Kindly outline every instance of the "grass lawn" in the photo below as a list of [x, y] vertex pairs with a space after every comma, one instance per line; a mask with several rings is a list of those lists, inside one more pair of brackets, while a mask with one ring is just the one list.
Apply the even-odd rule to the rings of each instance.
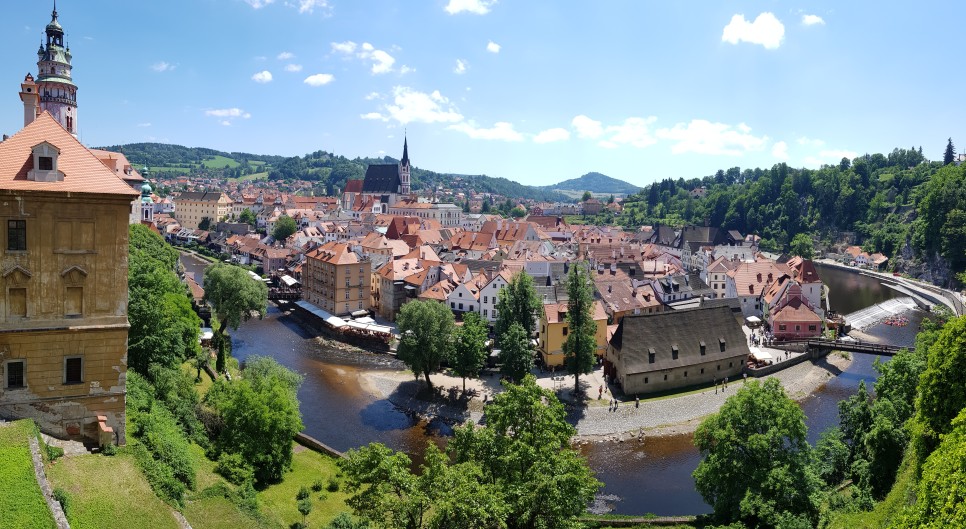
[[28, 441], [30, 437], [35, 436], [34, 423], [30, 420], [21, 420], [0, 427], [0, 510], [3, 527], [13, 527], [26, 529], [55, 528], [56, 526], [35, 477]]
[[[297, 451], [293, 456], [293, 469], [286, 473], [282, 483], [273, 485], [258, 493], [261, 511], [269, 518], [288, 528], [292, 523], [302, 521], [302, 517], [297, 508], [296, 494], [302, 486], [308, 487], [311, 493], [313, 508], [307, 519], [308, 527], [320, 527], [330, 522], [338, 513], [349, 510], [345, 503], [347, 495], [342, 489], [341, 479], [335, 478], [338, 472], [335, 459], [293, 444]], [[338, 479], [340, 487], [337, 492], [331, 492], [326, 489], [330, 479]], [[318, 479], [324, 484], [321, 492], [311, 491], [311, 487]]]
[[[203, 398], [214, 382], [204, 369], [201, 372], [201, 381], [194, 384], [195, 389], [199, 397]], [[182, 364], [182, 370], [193, 382], [197, 373], [197, 369], [193, 360], [189, 360]]]
[[219, 155], [203, 161], [202, 165], [207, 168], [219, 169], [226, 168], [234, 168], [240, 166], [240, 163], [232, 159]]
[[247, 175], [237, 178], [230, 178], [229, 180], [237, 182], [248, 181], [252, 181], [260, 179], [266, 179], [269, 174], [266, 170], [265, 172], [260, 172]]
[[198, 463], [196, 467], [197, 493], [189, 494], [186, 498], [183, 514], [194, 529], [229, 529], [233, 528], [246, 529], [261, 529], [269, 527], [254, 519], [223, 495], [207, 494], [203, 492], [210, 487], [226, 483], [224, 479], [214, 471], [215, 463], [206, 457], [202, 448], [198, 445], [192, 443], [191, 450]]
[[71, 498], [67, 514], [72, 529], [124, 529], [134, 527], [148, 527], [160, 529], [179, 529], [170, 507], [156, 496], [137, 466], [133, 456], [122, 449], [115, 457], [96, 454], [60, 458], [48, 467], [47, 474], [53, 486], [66, 490]]

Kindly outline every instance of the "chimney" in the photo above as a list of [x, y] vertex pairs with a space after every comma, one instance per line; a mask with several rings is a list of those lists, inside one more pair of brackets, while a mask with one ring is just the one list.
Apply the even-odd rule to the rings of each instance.
[[609, 294], [610, 293], [612, 292], [612, 285], [608, 284], [607, 290]]
[[762, 280], [762, 275], [759, 271], [759, 273], [757, 273], [757, 282], [759, 282], [759, 284]]
[[613, 250], [612, 248], [612, 259], [616, 259], [617, 255], [616, 254], [616, 250]]

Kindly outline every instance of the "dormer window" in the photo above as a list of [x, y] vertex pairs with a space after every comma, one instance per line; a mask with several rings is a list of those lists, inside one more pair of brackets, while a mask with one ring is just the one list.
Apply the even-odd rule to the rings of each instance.
[[58, 171], [58, 158], [60, 151], [57, 147], [48, 142], [42, 142], [32, 148], [33, 169], [28, 172], [27, 176], [28, 180], [43, 182], [50, 182], [63, 181], [64, 176], [62, 172]]

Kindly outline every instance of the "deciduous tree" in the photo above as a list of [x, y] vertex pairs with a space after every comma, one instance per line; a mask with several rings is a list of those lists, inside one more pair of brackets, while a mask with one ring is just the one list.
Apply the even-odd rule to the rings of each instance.
[[475, 312], [469, 312], [464, 316], [463, 325], [456, 330], [452, 359], [450, 363], [454, 373], [463, 379], [463, 392], [466, 392], [466, 377], [477, 377], [487, 358], [487, 343], [488, 330], [486, 322]]
[[499, 360], [501, 364], [501, 373], [515, 381], [520, 381], [532, 370], [534, 363], [534, 353], [530, 346], [530, 341], [522, 326], [517, 323], [513, 323], [501, 338], [501, 347], [499, 355]]
[[273, 238], [277, 241], [284, 242], [287, 238], [298, 230], [295, 220], [287, 215], [281, 215], [275, 223], [272, 234]]
[[536, 292], [532, 277], [525, 272], [521, 271], [512, 276], [507, 286], [499, 291], [496, 307], [497, 313], [495, 328], [498, 343], [502, 346], [502, 340], [513, 323], [517, 323], [523, 328], [525, 335], [529, 338], [533, 337], [536, 328], [535, 315], [541, 307], [541, 302]]
[[454, 318], [452, 312], [443, 304], [433, 301], [414, 300], [403, 305], [396, 320], [401, 338], [397, 351], [397, 357], [408, 365], [416, 376], [424, 375], [428, 388], [433, 389], [430, 374], [439, 369], [441, 362], [450, 358], [454, 340]]
[[230, 343], [227, 334], [228, 328], [237, 329], [241, 322], [250, 319], [254, 313], [263, 318], [267, 310], [267, 288], [265, 284], [250, 277], [245, 269], [222, 263], [216, 263], [205, 270], [203, 284], [205, 299], [211, 306], [215, 316], [219, 322], [218, 331], [218, 346], [217, 370], [222, 373], [225, 368], [225, 355]]
[[795, 402], [789, 399], [777, 379], [769, 379], [763, 383], [753, 380], [727, 400], [720, 410], [702, 422], [695, 434], [695, 443], [704, 458], [693, 474], [698, 491], [713, 508], [716, 517], [724, 522], [741, 521], [752, 527], [771, 527], [794, 520], [813, 523], [817, 522], [820, 481], [809, 464], [809, 446], [807, 442], [804, 414]]
[[814, 256], [814, 244], [810, 235], [806, 233], [800, 233], [794, 236], [790, 244], [790, 254], [800, 256], [805, 259], [812, 259]]

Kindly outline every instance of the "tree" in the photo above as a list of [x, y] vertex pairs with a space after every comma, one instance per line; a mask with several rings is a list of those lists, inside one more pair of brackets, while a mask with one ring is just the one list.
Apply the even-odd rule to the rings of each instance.
[[276, 482], [281, 479], [284, 471], [291, 467], [292, 453], [292, 438], [303, 428], [297, 395], [303, 377], [278, 364], [273, 358], [255, 356], [249, 358], [240, 378], [231, 381], [219, 379], [206, 395], [204, 402], [212, 411], [215, 418], [209, 425], [216, 453], [239, 453], [254, 469], [255, 480], [263, 484]]
[[940, 436], [950, 431], [952, 421], [966, 406], [966, 317], [958, 317], [950, 320], [944, 325], [928, 352], [927, 366], [919, 381], [919, 392], [916, 401], [916, 414], [913, 430], [917, 439], [917, 450], [922, 461], [939, 444]]
[[466, 393], [466, 377], [477, 377], [487, 358], [486, 344], [488, 335], [487, 323], [475, 312], [469, 312], [464, 317], [463, 325], [456, 330], [453, 353], [450, 363], [455, 374], [463, 378], [463, 392]]
[[590, 285], [590, 279], [583, 263], [573, 263], [568, 274], [567, 287], [569, 299], [566, 319], [568, 332], [567, 338], [563, 346], [568, 372], [575, 377], [574, 394], [580, 393], [579, 378], [580, 374], [590, 374], [593, 369], [597, 347], [597, 324], [594, 320], [594, 300]]
[[704, 458], [693, 474], [698, 491], [713, 508], [716, 518], [726, 522], [741, 521], [752, 527], [771, 527], [788, 521], [787, 516], [813, 525], [817, 522], [820, 481], [811, 469], [804, 414], [795, 402], [789, 399], [776, 378], [750, 382], [727, 400], [718, 413], [711, 415], [697, 429], [694, 440]]
[[525, 335], [528, 339], [533, 337], [536, 329], [535, 315], [542, 305], [539, 297], [536, 292], [532, 277], [522, 271], [512, 276], [507, 286], [499, 291], [496, 307], [497, 311], [495, 330], [498, 341], [503, 349], [502, 339], [513, 323], [517, 323], [523, 328]]
[[313, 505], [310, 497], [306, 497], [301, 499], [297, 500], [297, 508], [299, 512], [303, 517], [301, 527], [307, 527], [306, 522], [307, 516], [311, 513]]
[[832, 427], [822, 433], [812, 453], [812, 464], [815, 474], [829, 486], [836, 486], [844, 480], [849, 470], [849, 461], [850, 449], [841, 430], [836, 427]]
[[559, 527], [572, 527], [577, 517], [585, 513], [587, 505], [601, 485], [594, 477], [586, 462], [569, 444], [576, 430], [566, 422], [566, 412], [552, 391], [539, 387], [533, 375], [528, 375], [518, 384], [504, 384], [505, 391], [497, 395], [486, 410], [486, 426], [480, 429], [469, 424], [457, 428], [447, 448], [456, 464], [477, 463], [481, 469], [483, 482], [498, 491], [507, 507], [506, 526], [510, 528]]
[[397, 357], [409, 366], [415, 376], [424, 375], [429, 390], [433, 388], [430, 378], [431, 373], [438, 370], [442, 361], [450, 358], [453, 345], [454, 327], [453, 313], [443, 304], [433, 301], [414, 300], [403, 305], [396, 320], [401, 338], [397, 352]]
[[513, 323], [501, 338], [501, 347], [499, 355], [499, 360], [501, 364], [501, 373], [515, 381], [520, 381], [532, 370], [534, 363], [534, 354], [530, 346], [530, 341], [523, 327], [517, 323]]
[[350, 514], [345, 512], [341, 512], [327, 525], [326, 525], [324, 529], [368, 529], [368, 523], [364, 522], [357, 522], [353, 520]]
[[212, 226], [212, 222], [213, 222], [211, 218], [206, 216], [202, 218], [198, 225], [198, 229], [201, 230], [206, 231], [210, 230]]
[[615, 201], [615, 197], [612, 193], [608, 198], [607, 200], [607, 204], [613, 204]]
[[585, 191], [582, 196], [581, 201], [585, 202], [591, 199], [592, 195], [590, 191]]
[[245, 208], [241, 213], [239, 217], [240, 222], [248, 224], [253, 227], [257, 224], [257, 217], [251, 209]]
[[203, 284], [205, 299], [211, 306], [218, 323], [216, 341], [219, 345], [216, 367], [218, 372], [224, 372], [226, 351], [231, 346], [227, 333], [228, 328], [237, 329], [241, 322], [249, 320], [254, 312], [263, 318], [267, 309], [267, 287], [262, 281], [253, 280], [243, 268], [222, 263], [216, 263], [205, 270]]
[[838, 404], [841, 428], [844, 438], [848, 443], [851, 451], [850, 460], [854, 461], [858, 458], [862, 458], [865, 436], [872, 424], [871, 407], [871, 401], [864, 380], [861, 380], [856, 393]]
[[274, 225], [272, 235], [275, 240], [283, 242], [291, 235], [297, 231], [298, 227], [294, 219], [286, 215], [281, 215]]
[[944, 154], [943, 161], [943, 165], [949, 165], [955, 162], [955, 148], [951, 138], [949, 138]]
[[790, 244], [790, 254], [800, 256], [805, 259], [812, 259], [814, 256], [814, 244], [810, 235], [806, 233], [800, 233], [794, 236]]
[[527, 215], [527, 212], [521, 205], [517, 205], [510, 210], [509, 215], [513, 218], [521, 218]]
[[944, 436], [938, 447], [924, 462], [918, 485], [915, 505], [910, 508], [896, 526], [903, 529], [926, 528], [966, 527], [966, 409], [963, 409], [951, 423], [950, 432]]

